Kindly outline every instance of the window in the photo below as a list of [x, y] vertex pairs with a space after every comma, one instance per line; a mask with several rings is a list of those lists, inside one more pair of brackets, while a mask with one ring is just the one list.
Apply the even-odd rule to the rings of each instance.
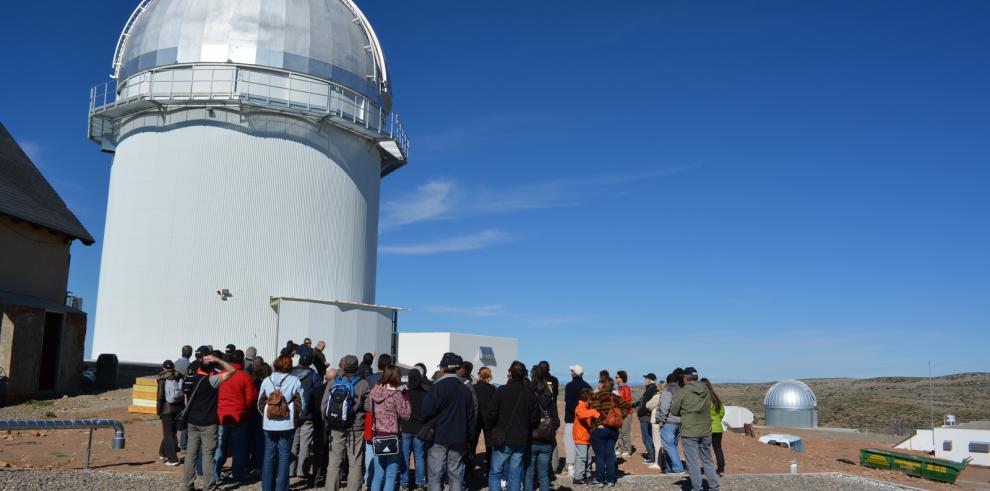
[[943, 446], [943, 451], [952, 451], [952, 441], [950, 440], [944, 440], [943, 443], [942, 448]]
[[481, 363], [485, 366], [492, 367], [497, 366], [497, 362], [495, 356], [493, 348], [481, 346], [480, 349], [480, 359]]
[[969, 442], [969, 452], [974, 453], [990, 453], [990, 443], [986, 442]]

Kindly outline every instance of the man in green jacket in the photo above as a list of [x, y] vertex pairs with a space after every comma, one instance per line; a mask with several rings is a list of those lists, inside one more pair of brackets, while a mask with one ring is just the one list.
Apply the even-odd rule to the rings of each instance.
[[693, 491], [702, 491], [703, 487], [701, 468], [703, 467], [709, 491], [718, 491], [719, 487], [716, 474], [716, 466], [712, 458], [711, 448], [712, 426], [710, 413], [711, 405], [711, 397], [705, 385], [698, 382], [699, 378], [696, 368], [689, 367], [684, 370], [684, 386], [675, 396], [671, 404], [670, 414], [681, 417], [680, 434]]

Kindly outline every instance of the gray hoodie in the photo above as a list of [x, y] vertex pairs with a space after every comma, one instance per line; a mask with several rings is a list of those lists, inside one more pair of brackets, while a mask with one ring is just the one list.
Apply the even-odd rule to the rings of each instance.
[[656, 417], [656, 423], [662, 425], [668, 423], [673, 423], [680, 424], [681, 418], [670, 413], [671, 404], [675, 396], [680, 389], [679, 385], [675, 383], [670, 383], [661, 394], [659, 406]]

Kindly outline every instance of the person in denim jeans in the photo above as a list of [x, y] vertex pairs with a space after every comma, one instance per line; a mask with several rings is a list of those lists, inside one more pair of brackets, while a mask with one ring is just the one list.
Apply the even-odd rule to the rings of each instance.
[[588, 485], [595, 486], [611, 486], [616, 484], [617, 480], [616, 451], [615, 447], [618, 439], [621, 426], [609, 426], [605, 424], [610, 413], [616, 409], [624, 422], [631, 409], [631, 404], [621, 397], [613, 393], [614, 383], [612, 379], [607, 377], [602, 377], [598, 384], [598, 390], [588, 403], [589, 408], [598, 412], [598, 416], [591, 421], [591, 445], [594, 450], [596, 459], [596, 473], [595, 480]]
[[492, 463], [489, 475], [489, 489], [500, 490], [503, 475], [508, 484], [508, 490], [519, 491], [524, 471], [524, 458], [531, 444], [532, 432], [540, 422], [540, 413], [536, 395], [524, 380], [527, 374], [526, 366], [516, 360], [510, 366], [508, 383], [498, 388], [491, 400], [486, 411], [486, 420], [491, 431], [494, 448], [492, 454]]
[[[299, 415], [307, 401], [303, 400], [300, 380], [289, 373], [292, 369], [292, 357], [282, 354], [273, 363], [274, 373], [263, 381], [258, 394], [258, 407], [262, 411], [265, 440], [265, 453], [262, 471], [262, 489], [266, 491], [270, 490], [287, 491], [289, 487], [289, 471], [291, 448]], [[272, 408], [267, 402], [275, 391], [280, 392], [288, 405], [288, 416], [283, 418], [269, 416]]]
[[550, 474], [552, 470], [551, 466], [556, 440], [556, 433], [560, 426], [560, 422], [556, 402], [549, 384], [547, 375], [542, 366], [538, 365], [531, 370], [531, 385], [535, 394], [540, 417], [537, 428], [533, 430], [528, 462], [526, 468], [525, 491], [533, 491], [538, 481], [540, 491], [550, 491]]
[[426, 446], [424, 441], [417, 436], [422, 427], [423, 421], [421, 412], [423, 401], [427, 393], [423, 383], [423, 374], [417, 369], [413, 369], [408, 373], [407, 390], [411, 411], [411, 417], [405, 421], [400, 421], [400, 427], [402, 434], [402, 452], [399, 470], [401, 487], [405, 488], [409, 486], [409, 465], [410, 457], [414, 457], [415, 467], [415, 487], [420, 488], [426, 486], [426, 463], [425, 454]]
[[712, 458], [711, 445], [712, 426], [710, 413], [712, 402], [710, 394], [705, 384], [700, 383], [697, 371], [693, 368], [684, 368], [683, 379], [684, 385], [672, 402], [670, 413], [681, 417], [681, 437], [693, 491], [703, 491], [702, 467], [710, 491], [719, 491], [716, 465]]
[[670, 474], [684, 475], [684, 470], [678, 451], [678, 441], [680, 433], [680, 417], [671, 413], [670, 408], [673, 400], [680, 388], [677, 370], [667, 376], [667, 386], [661, 394], [657, 417], [657, 421], [661, 426], [660, 434], [664, 452], [666, 468]]
[[[401, 386], [401, 376], [398, 369], [393, 366], [389, 366], [384, 369], [377, 385], [373, 388], [366, 401], [365, 409], [372, 422], [372, 432], [373, 438], [378, 437], [400, 436], [399, 420], [408, 420], [411, 415], [411, 410], [405, 387]], [[374, 461], [375, 469], [372, 475], [372, 482], [368, 484], [371, 491], [394, 491], [400, 465], [400, 447], [392, 449], [396, 453], [376, 456]]]

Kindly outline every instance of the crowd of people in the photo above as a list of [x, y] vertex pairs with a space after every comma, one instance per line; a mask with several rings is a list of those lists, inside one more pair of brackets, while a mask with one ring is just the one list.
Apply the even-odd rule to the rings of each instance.
[[[252, 346], [243, 351], [230, 344], [222, 352], [209, 346], [183, 346], [180, 359], [164, 361], [158, 380], [158, 409], [164, 434], [158, 453], [167, 466], [183, 465], [183, 488], [211, 489], [225, 482], [246, 484], [260, 480], [264, 490], [288, 490], [291, 477], [302, 477], [304, 487], [354, 490], [465, 490], [470, 477], [494, 490], [549, 490], [557, 475], [566, 472], [575, 486], [610, 487], [617, 483], [617, 460], [632, 456], [631, 426], [638, 420], [644, 446], [644, 462], [662, 472], [689, 476], [693, 490], [702, 490], [702, 472], [710, 490], [716, 490], [725, 465], [721, 445], [723, 406], [708, 380], [699, 378], [695, 368], [676, 369], [661, 383], [653, 373], [646, 375], [643, 395], [635, 402], [626, 372], [601, 372], [595, 388], [585, 382], [581, 365], [570, 366], [571, 381], [565, 385], [563, 422], [558, 412], [559, 383], [545, 360], [529, 368], [518, 360], [509, 365], [504, 384], [497, 384], [491, 368], [482, 366], [475, 374], [473, 364], [454, 353], [446, 353], [432, 373], [424, 363], [400, 369], [389, 354], [346, 355], [334, 366], [327, 363], [323, 340], [314, 346], [308, 337], [300, 346], [290, 341], [269, 365]], [[563, 427], [564, 460], [558, 456], [557, 435]], [[485, 453], [475, 454], [483, 437]], [[688, 472], [684, 468], [678, 447], [683, 451]]]

